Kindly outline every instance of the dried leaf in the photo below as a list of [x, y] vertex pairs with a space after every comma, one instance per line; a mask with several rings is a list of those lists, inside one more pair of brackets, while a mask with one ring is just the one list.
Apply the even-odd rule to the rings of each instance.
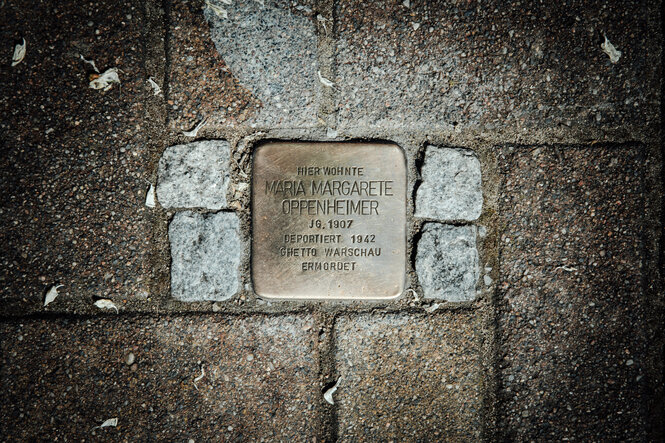
[[419, 297], [417, 292], [414, 289], [410, 288], [405, 292], [413, 294], [414, 300], [416, 302], [420, 301], [419, 300]]
[[432, 303], [432, 304], [426, 307], [424, 307], [424, 310], [428, 313], [432, 313], [436, 310], [442, 305], [438, 303]]
[[90, 81], [89, 87], [93, 89], [103, 89], [104, 91], [108, 91], [114, 83], [121, 83], [117, 72], [117, 68], [110, 68], [100, 75]]
[[601, 45], [601, 49], [609, 56], [610, 60], [613, 64], [618, 62], [623, 52], [617, 50], [612, 43], [608, 39], [605, 35], [605, 40]]
[[155, 190], [154, 185], [151, 184], [148, 191], [146, 195], [145, 205], [150, 208], [154, 208], [156, 205], [156, 201]]
[[116, 305], [109, 299], [100, 299], [96, 301], [95, 301], [94, 305], [98, 308], [103, 309], [115, 309], [117, 314], [119, 311]]
[[201, 374], [194, 379], [195, 382], [197, 382], [201, 380], [205, 376], [205, 372], [203, 364], [201, 367]]
[[228, 14], [226, 10], [219, 6], [212, 3], [207, 0], [206, 1], [206, 5], [219, 17], [224, 18], [228, 18]]
[[319, 80], [324, 86], [332, 88], [334, 87], [334, 83], [331, 81], [322, 76], [320, 70], [317, 72]]
[[44, 306], [46, 306], [52, 302], [57, 298], [58, 294], [57, 289], [64, 286], [64, 285], [60, 284], [62, 285], [55, 285], [50, 288], [46, 294], [44, 302]]
[[203, 365], [201, 365], [201, 374], [198, 376], [194, 378], [194, 386], [197, 391], [198, 389], [197, 385], [196, 383], [203, 379], [203, 378], [205, 375], [205, 373]]
[[22, 43], [15, 46], [13, 55], [12, 60], [12, 67], [17, 65], [24, 59], [26, 52], [26, 42], [24, 38], [22, 38]]
[[156, 96], [161, 94], [162, 92], [161, 87], [154, 81], [152, 77], [151, 77], [147, 80], [153, 90], [153, 95]]
[[100, 72], [96, 66], [95, 62], [94, 61], [85, 59], [82, 55], [83, 54], [79, 54], [81, 60], [86, 63], [92, 66], [92, 67], [96, 73], [98, 73]]
[[188, 131], [183, 131], [182, 134], [188, 137], [196, 137], [201, 128], [206, 124], [208, 118], [204, 118], [201, 122], [196, 125], [192, 130]]
[[328, 33], [326, 22], [331, 21], [323, 16], [321, 14], [317, 14], [316, 19], [317, 17], [317, 21], [319, 21], [324, 29], [325, 32]]
[[341, 378], [338, 378], [338, 379], [334, 385], [330, 388], [323, 394], [324, 398], [328, 403], [332, 405], [334, 404], [333, 395], [336, 391], [340, 382]]
[[118, 423], [118, 418], [110, 418], [112, 419], [108, 419], [101, 424], [98, 428], [112, 427], [116, 427]]

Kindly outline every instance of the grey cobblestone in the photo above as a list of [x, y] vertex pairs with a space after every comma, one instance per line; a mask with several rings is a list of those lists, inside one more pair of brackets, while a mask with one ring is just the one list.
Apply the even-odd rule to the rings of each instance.
[[418, 240], [415, 267], [425, 297], [430, 298], [456, 302], [474, 300], [476, 293], [475, 289], [479, 276], [479, 259], [476, 244], [476, 226], [454, 226], [435, 223], [427, 223], [423, 226], [421, 238]]
[[156, 188], [157, 198], [162, 207], [169, 208], [203, 208], [215, 210], [224, 208], [227, 204], [226, 195], [229, 179], [229, 162], [230, 158], [229, 143], [225, 141], [199, 141], [194, 143], [172, 146], [166, 149], [159, 162], [158, 182]]
[[430, 218], [442, 221], [474, 221], [481, 215], [483, 200], [481, 184], [481, 173], [480, 162], [472, 151], [465, 149], [443, 148], [427, 146], [424, 161], [421, 171], [422, 182], [417, 190], [415, 206], [415, 213], [416, 217]]
[[226, 300], [233, 296], [239, 289], [239, 266], [243, 250], [238, 230], [239, 224], [238, 217], [233, 213], [200, 214], [195, 212], [185, 211], [176, 214], [169, 227], [172, 260], [171, 269], [171, 292], [173, 297], [181, 301]]

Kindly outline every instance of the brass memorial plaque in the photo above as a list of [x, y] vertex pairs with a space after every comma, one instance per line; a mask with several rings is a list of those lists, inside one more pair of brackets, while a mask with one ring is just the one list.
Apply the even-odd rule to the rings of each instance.
[[252, 275], [255, 292], [262, 297], [285, 299], [387, 299], [399, 296], [404, 289], [406, 256], [406, 161], [402, 149], [392, 144], [348, 143], [270, 143], [261, 146], [255, 151], [252, 190]]

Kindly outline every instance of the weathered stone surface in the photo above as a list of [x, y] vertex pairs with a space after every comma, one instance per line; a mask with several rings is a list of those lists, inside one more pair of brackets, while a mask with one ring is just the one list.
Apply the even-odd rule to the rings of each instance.
[[237, 215], [233, 213], [202, 214], [186, 211], [177, 213], [169, 225], [169, 237], [171, 248], [171, 292], [173, 297], [183, 301], [226, 300], [233, 296], [239, 288], [239, 266], [243, 249], [239, 234], [239, 221]]
[[168, 93], [169, 97], [168, 108], [170, 130], [178, 133], [192, 128], [204, 118], [208, 119], [206, 125], [199, 133], [204, 136], [208, 129], [223, 126], [233, 126], [244, 123], [255, 114], [261, 106], [260, 101], [235, 78], [218, 52], [210, 35], [210, 30], [203, 13], [205, 2], [201, 0], [171, 0], [169, 5], [167, 50], [170, 62], [167, 67], [170, 80]]
[[646, 338], [655, 334], [648, 327], [644, 289], [646, 265], [644, 255], [645, 161], [643, 147], [631, 145], [616, 147], [595, 145], [591, 147], [528, 147], [499, 150], [499, 164], [504, 178], [500, 198], [501, 224], [505, 229], [500, 239], [500, 293], [501, 381], [500, 427], [507, 432], [502, 440], [525, 441], [569, 440], [584, 441], [648, 441], [649, 423], [662, 423], [662, 414], [652, 411], [654, 393], [658, 391], [658, 376], [650, 378], [649, 355], [656, 355], [655, 361], [662, 361], [662, 345]]
[[260, 126], [284, 126], [299, 127], [316, 125], [320, 87], [317, 74], [317, 39], [312, 7], [306, 3], [294, 8], [289, 1], [264, 2], [248, 1], [221, 5], [229, 17], [220, 17], [209, 7], [204, 7], [203, 12], [210, 26], [210, 34], [224, 62], [233, 76], [262, 103], [252, 122]]
[[205, 208], [214, 210], [223, 209], [227, 205], [226, 196], [227, 188], [229, 181], [229, 169], [230, 149], [228, 141], [202, 141], [181, 145], [172, 146], [166, 149], [159, 162], [158, 180], [156, 190], [158, 200], [162, 207], [169, 208]]
[[[26, 58], [13, 68], [7, 58], [0, 69], [0, 143], [3, 151], [0, 161], [0, 295], [3, 311], [11, 302], [18, 308], [40, 308], [46, 288], [57, 283], [64, 284], [56, 301], [49, 306], [49, 310], [76, 309], [88, 303], [92, 295], [142, 302], [148, 295], [151, 234], [150, 210], [144, 206], [149, 158], [146, 142], [145, 101], [141, 99], [146, 87], [144, 32], [143, 5], [130, 1], [102, 0], [92, 3], [63, 0], [49, 5], [22, 1], [4, 4], [0, 9], [0, 40], [10, 57], [15, 44], [26, 38]], [[92, 68], [79, 59], [79, 54], [94, 60], [100, 69], [116, 67], [121, 71], [122, 86], [115, 85], [108, 91], [89, 89], [88, 84]]]
[[422, 235], [418, 241], [415, 267], [425, 298], [441, 299], [454, 302], [474, 300], [476, 293], [475, 289], [479, 276], [479, 260], [476, 245], [476, 228], [472, 226], [454, 226], [435, 223], [424, 223], [422, 231]]
[[393, 314], [346, 316], [340, 318], [336, 326], [336, 357], [339, 385], [334, 397], [338, 410], [339, 441], [479, 441], [482, 400], [482, 375], [479, 346], [480, 336], [475, 312], [447, 312], [429, 316]]
[[[605, 2], [545, 3], [514, 1], [461, 2], [411, 1], [370, 2], [353, 0], [337, 3], [338, 27], [337, 60], [339, 64], [337, 78], [340, 127], [419, 128], [425, 130], [475, 128], [521, 130], [525, 127], [552, 129], [560, 126], [603, 127], [657, 121], [659, 100], [653, 96], [658, 89], [661, 35], [656, 27], [660, 11], [659, 2]], [[620, 61], [614, 65], [601, 48], [605, 34], [622, 53]]]
[[417, 188], [415, 207], [415, 216], [420, 217], [437, 219], [443, 221], [474, 221], [481, 215], [483, 200], [481, 184], [481, 175], [480, 162], [474, 153], [468, 149], [439, 148], [432, 146], [427, 146], [424, 161], [421, 171], [422, 184]]
[[[318, 434], [320, 394], [316, 353], [318, 330], [309, 316], [237, 317], [207, 316], [163, 317], [111, 317], [86, 320], [24, 320], [0, 324], [0, 414], [2, 418], [1, 441], [191, 441], [312, 441]], [[118, 427], [97, 428], [104, 420], [118, 417]]]

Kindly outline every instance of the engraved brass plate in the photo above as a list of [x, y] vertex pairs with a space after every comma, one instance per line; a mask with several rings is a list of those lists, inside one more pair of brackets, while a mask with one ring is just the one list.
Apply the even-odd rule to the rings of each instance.
[[255, 292], [262, 297], [285, 299], [387, 299], [399, 296], [404, 289], [406, 256], [406, 163], [403, 151], [394, 144], [344, 143], [268, 143], [255, 150], [252, 189], [252, 276]]

